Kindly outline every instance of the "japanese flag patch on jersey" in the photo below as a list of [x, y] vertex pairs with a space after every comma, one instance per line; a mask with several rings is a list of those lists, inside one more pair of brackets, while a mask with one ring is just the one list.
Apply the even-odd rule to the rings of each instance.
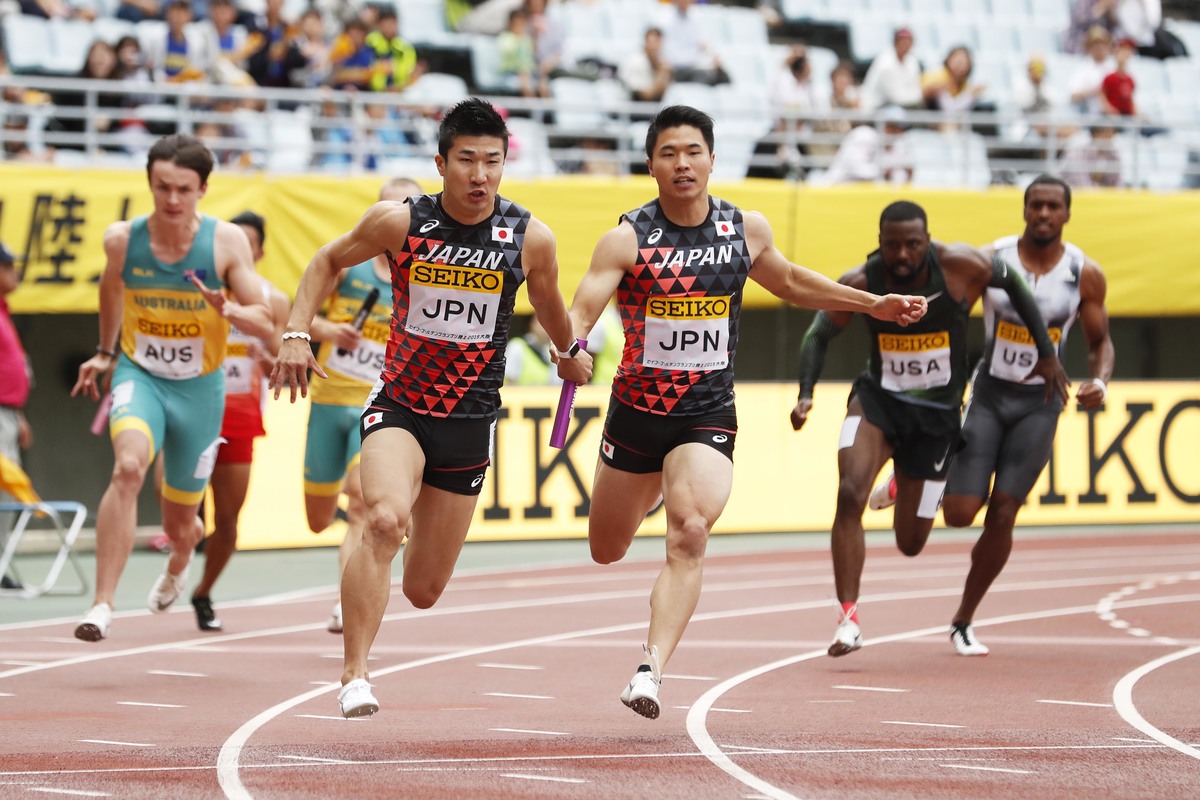
[[734, 228], [733, 223], [729, 221], [720, 220], [715, 222], [715, 230], [718, 236], [729, 237], [734, 233]]
[[500, 226], [493, 226], [492, 231], [492, 240], [496, 242], [508, 243], [513, 241], [513, 232], [511, 228]]

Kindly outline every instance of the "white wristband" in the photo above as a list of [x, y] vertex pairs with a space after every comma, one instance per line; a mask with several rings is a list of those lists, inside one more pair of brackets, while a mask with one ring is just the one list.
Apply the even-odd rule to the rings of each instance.
[[282, 334], [281, 339], [285, 341], [291, 339], [302, 339], [311, 342], [312, 338], [309, 333], [300, 331], [290, 331]]
[[1105, 382], [1101, 379], [1093, 377], [1091, 381], [1094, 385], [1098, 385], [1101, 390], [1102, 396], [1102, 403], [1106, 399], [1107, 391]]

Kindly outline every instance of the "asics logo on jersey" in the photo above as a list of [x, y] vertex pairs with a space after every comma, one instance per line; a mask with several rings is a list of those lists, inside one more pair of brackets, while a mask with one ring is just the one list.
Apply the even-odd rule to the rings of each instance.
[[663, 234], [663, 230], [660, 228], [655, 228], [647, 237], [646, 242], [652, 245], [658, 242]]
[[712, 436], [712, 441], [715, 443], [721, 444], [728, 441], [728, 436], [724, 434], [717, 434]]
[[478, 487], [484, 478], [484, 474], [478, 474], [473, 480], [471, 484], [472, 488]]
[[430, 220], [422, 225], [419, 229], [421, 233], [426, 233], [430, 231], [439, 226], [440, 222], [439, 220]]

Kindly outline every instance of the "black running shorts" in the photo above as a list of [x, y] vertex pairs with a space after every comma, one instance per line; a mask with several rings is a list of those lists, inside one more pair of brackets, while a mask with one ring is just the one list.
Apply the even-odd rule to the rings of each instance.
[[416, 439], [425, 455], [426, 463], [422, 478], [423, 483], [456, 494], [479, 496], [490, 459], [495, 430], [495, 418], [442, 418], [419, 414], [387, 397], [385, 392], [377, 392], [360, 417], [360, 430], [363, 441], [373, 432], [386, 428], [399, 428], [409, 431]]
[[961, 418], [959, 409], [943, 409], [906, 402], [861, 376], [855, 381], [849, 399], [858, 398], [863, 408], [866, 419], [881, 430], [894, 449], [893, 462], [897, 471], [910, 478], [926, 480], [940, 480], [946, 477], [958, 443]]
[[601, 443], [601, 457], [605, 464], [622, 471], [642, 474], [662, 471], [665, 457], [674, 448], [687, 443], [700, 443], [716, 449], [732, 461], [737, 431], [736, 409], [732, 406], [696, 415], [657, 415], [631, 407], [614, 398], [610, 402]]

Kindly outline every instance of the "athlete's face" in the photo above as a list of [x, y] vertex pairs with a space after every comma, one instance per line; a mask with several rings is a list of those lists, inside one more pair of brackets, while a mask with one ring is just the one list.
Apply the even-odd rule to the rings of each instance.
[[1052, 184], [1035, 184], [1030, 187], [1027, 200], [1024, 207], [1024, 218], [1026, 225], [1026, 235], [1038, 246], [1046, 246], [1061, 239], [1063, 227], [1070, 218], [1070, 212], [1066, 204], [1065, 190], [1060, 186]]
[[710, 151], [700, 130], [691, 126], [681, 126], [662, 130], [659, 134], [650, 158], [646, 161], [651, 174], [657, 182], [660, 196], [684, 200], [705, 195], [714, 160], [714, 154]]
[[924, 277], [924, 267], [927, 251], [930, 244], [930, 236], [923, 221], [919, 219], [884, 222], [881, 226], [879, 237], [880, 250], [884, 266], [895, 283], [902, 285], [914, 285]]
[[166, 222], [178, 224], [195, 216], [198, 202], [206, 192], [206, 184], [201, 182], [199, 174], [193, 170], [165, 160], [157, 160], [151, 165], [149, 173], [149, 182], [154, 201], [156, 215]]
[[458, 136], [454, 141], [444, 159], [439, 153], [434, 160], [443, 179], [443, 203], [448, 205], [447, 210], [454, 216], [464, 217], [461, 221], [468, 222], [475, 221], [492, 212], [497, 191], [502, 177], [504, 164], [504, 142], [499, 137], [483, 136]]

